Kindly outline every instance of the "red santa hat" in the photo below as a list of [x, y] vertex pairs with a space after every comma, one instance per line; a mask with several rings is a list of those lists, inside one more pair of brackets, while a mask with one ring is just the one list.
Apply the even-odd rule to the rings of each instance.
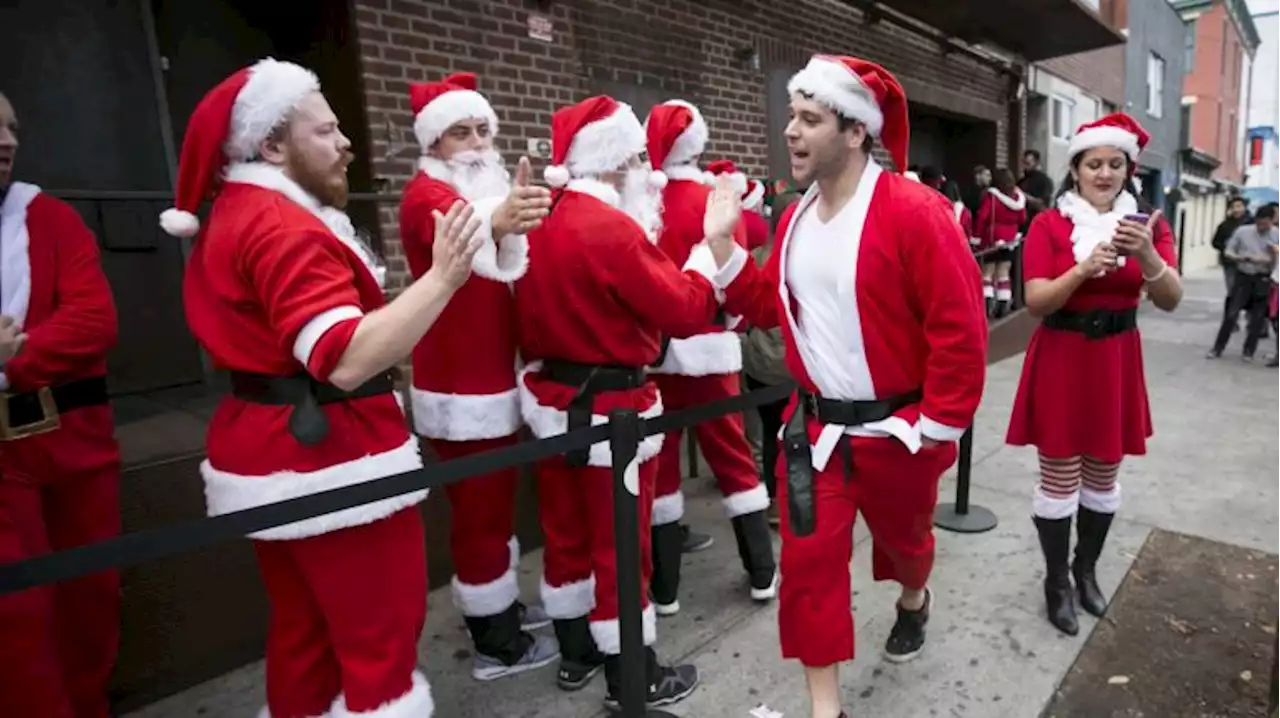
[[670, 100], [652, 109], [646, 121], [647, 148], [652, 166], [658, 170], [694, 163], [705, 149], [709, 135], [708, 127], [696, 106], [681, 100]]
[[745, 174], [738, 169], [732, 160], [717, 160], [709, 164], [707, 168], [712, 183], [716, 177], [723, 175], [729, 176], [735, 188], [741, 193], [744, 209], [758, 211], [764, 198], [766, 188], [762, 182], [747, 178]]
[[1150, 139], [1149, 133], [1135, 120], [1127, 114], [1122, 112], [1109, 115], [1093, 122], [1082, 124], [1068, 143], [1068, 156], [1072, 158], [1087, 150], [1102, 147], [1113, 147], [1125, 153], [1130, 160], [1130, 173], [1136, 170], [1138, 157]]
[[873, 137], [877, 137], [890, 155], [899, 172], [906, 168], [909, 142], [909, 127], [907, 103], [904, 91], [894, 76], [877, 64], [854, 57], [825, 55], [814, 55], [805, 68], [792, 77], [788, 83], [788, 92], [806, 95], [845, 118], [862, 122]]
[[[552, 187], [563, 187], [573, 178], [580, 178], [620, 170], [632, 157], [646, 152], [646, 133], [631, 107], [610, 97], [601, 95], [592, 97], [571, 106], [563, 107], [554, 114], [552, 124], [552, 155], [550, 164], [544, 172], [544, 177]], [[658, 189], [665, 186], [667, 177], [660, 170], [654, 170], [650, 177], [650, 185]]]
[[175, 207], [165, 210], [160, 216], [160, 225], [169, 234], [179, 237], [192, 237], [199, 231], [199, 222], [196, 213], [202, 203], [212, 195], [228, 163], [251, 161], [257, 156], [259, 146], [307, 96], [320, 90], [319, 80], [313, 72], [295, 64], [267, 58], [236, 72], [209, 91], [197, 106], [189, 119], [179, 160]]
[[423, 151], [430, 148], [448, 128], [460, 121], [471, 119], [482, 119], [487, 122], [491, 134], [497, 135], [498, 125], [496, 114], [487, 99], [476, 91], [477, 79], [474, 73], [454, 73], [438, 83], [412, 83], [409, 88], [411, 107], [414, 114], [414, 133]]

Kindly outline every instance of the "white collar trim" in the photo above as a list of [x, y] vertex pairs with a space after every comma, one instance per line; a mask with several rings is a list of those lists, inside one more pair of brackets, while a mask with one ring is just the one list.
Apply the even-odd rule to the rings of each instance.
[[1014, 197], [1009, 197], [993, 186], [986, 190], [991, 194], [1006, 207], [1013, 211], [1022, 211], [1026, 206], [1026, 198], [1019, 188], [1014, 187]]
[[618, 190], [609, 184], [593, 178], [578, 178], [570, 181], [564, 188], [568, 191], [572, 191], [592, 196], [615, 208], [621, 208], [621, 196]]

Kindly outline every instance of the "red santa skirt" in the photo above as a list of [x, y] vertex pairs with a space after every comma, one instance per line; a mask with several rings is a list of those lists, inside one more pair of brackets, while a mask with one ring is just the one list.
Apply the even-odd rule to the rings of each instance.
[[1087, 455], [1102, 462], [1118, 462], [1126, 455], [1144, 455], [1147, 440], [1153, 433], [1144, 374], [1140, 335], [1137, 329], [1097, 340], [1087, 338], [1083, 333], [1039, 327], [1034, 333], [1027, 351], [1007, 433], [1007, 444], [1019, 446], [1034, 445], [1046, 457], [1063, 458]]

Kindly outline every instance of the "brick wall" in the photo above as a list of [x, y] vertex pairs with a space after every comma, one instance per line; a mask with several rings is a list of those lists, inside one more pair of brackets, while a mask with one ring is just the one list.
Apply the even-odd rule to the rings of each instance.
[[[525, 150], [527, 138], [548, 138], [552, 111], [597, 91], [601, 82], [641, 85], [664, 97], [680, 95], [699, 104], [712, 130], [708, 156], [730, 155], [748, 173], [763, 173], [767, 165], [769, 132], [764, 67], [757, 71], [736, 59], [735, 51], [742, 47], [782, 49], [787, 61], [799, 65], [812, 51], [853, 52], [879, 63], [899, 76], [911, 99], [996, 121], [998, 141], [993, 165], [1008, 154], [1006, 80], [997, 71], [959, 54], [943, 55], [934, 42], [887, 23], [868, 25], [857, 11], [836, 0], [797, 0], [787, 3], [758, 0], [608, 0], [571, 2], [518, 0], [355, 0], [357, 33], [363, 67], [374, 175], [388, 178], [394, 191], [411, 175], [418, 150], [412, 139], [407, 82], [437, 79], [449, 71], [474, 71], [497, 111], [501, 125], [498, 147], [512, 161]], [[394, 206], [382, 209], [383, 236], [392, 274], [392, 290], [403, 285], [405, 266], [399, 251]], [[553, 41], [545, 42], [528, 37], [528, 13], [544, 14], [553, 20]]]
[[[1045, 70], [1074, 84], [1116, 106], [1124, 107], [1125, 59], [1125, 45], [1116, 45], [1098, 50], [1055, 58], [1038, 63]], [[1134, 81], [1144, 81], [1146, 78], [1138, 78]]]

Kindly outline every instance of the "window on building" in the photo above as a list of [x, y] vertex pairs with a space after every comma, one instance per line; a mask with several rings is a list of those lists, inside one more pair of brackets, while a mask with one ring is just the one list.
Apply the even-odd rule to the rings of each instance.
[[1152, 52], [1148, 57], [1147, 78], [1147, 114], [1154, 118], [1162, 118], [1165, 60], [1158, 55]]
[[1195, 62], [1196, 46], [1196, 20], [1190, 20], [1185, 22], [1186, 33], [1185, 36], [1185, 71], [1188, 75], [1193, 71]]
[[1074, 130], [1074, 101], [1066, 97], [1054, 95], [1051, 102], [1051, 134], [1055, 139], [1068, 140]]

